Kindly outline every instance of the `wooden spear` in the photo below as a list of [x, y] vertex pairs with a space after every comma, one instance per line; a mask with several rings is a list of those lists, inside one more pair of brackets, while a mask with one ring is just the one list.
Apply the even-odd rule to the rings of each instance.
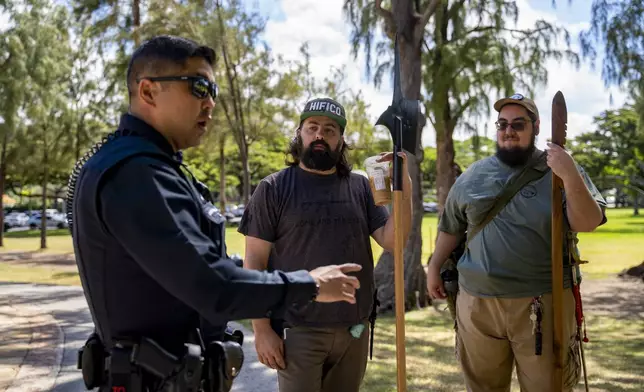
[[[563, 334], [563, 212], [563, 202], [562, 198], [563, 186], [562, 179], [552, 173], [552, 203], [551, 210], [552, 228], [551, 237], [552, 247], [551, 251], [552, 265], [552, 281], [553, 337], [554, 370], [553, 375], [553, 392], [561, 392], [563, 388], [564, 339]], [[552, 102], [552, 143], [564, 147], [565, 143], [567, 126], [567, 109], [565, 99], [561, 91], [557, 91]]]

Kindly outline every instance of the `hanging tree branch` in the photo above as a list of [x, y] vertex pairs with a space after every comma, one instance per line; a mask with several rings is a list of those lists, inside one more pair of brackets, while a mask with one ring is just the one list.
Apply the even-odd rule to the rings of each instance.
[[375, 0], [375, 10], [383, 19], [387, 30], [392, 32], [396, 30], [395, 22], [394, 21], [392, 12], [383, 8], [382, 5], [382, 0]]
[[435, 12], [437, 8], [441, 1], [439, 0], [431, 0], [427, 5], [423, 13], [421, 14], [417, 12], [413, 16], [418, 19], [417, 25], [422, 29], [424, 29], [431, 17]]

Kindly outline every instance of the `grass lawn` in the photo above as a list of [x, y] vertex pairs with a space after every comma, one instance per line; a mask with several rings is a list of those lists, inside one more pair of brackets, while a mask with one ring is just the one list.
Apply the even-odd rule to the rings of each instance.
[[[644, 324], [626, 320], [618, 320], [610, 317], [587, 315], [588, 336], [591, 341], [584, 346], [589, 378], [589, 389], [594, 392], [641, 391], [644, 384], [644, 338]], [[406, 334], [406, 372], [409, 391], [455, 392], [464, 390], [462, 376], [454, 355], [454, 336], [451, 320], [432, 308], [407, 313], [405, 326]], [[363, 390], [371, 392], [396, 392], [395, 321], [394, 317], [380, 317], [377, 321], [375, 332], [375, 343], [373, 359], [368, 364]], [[512, 391], [520, 391], [515, 376]], [[584, 391], [583, 380], [574, 391]]]
[[73, 247], [70, 234], [68, 229], [52, 229], [47, 231], [47, 249], [43, 250], [40, 249], [40, 230], [33, 230], [10, 232], [4, 233], [4, 246], [0, 248], [0, 252], [17, 251], [36, 251], [44, 253], [73, 253]]
[[590, 261], [581, 267], [585, 276], [589, 278], [603, 278], [638, 264], [644, 261], [644, 215], [633, 216], [632, 209], [611, 209], [607, 211], [608, 222], [592, 233], [579, 233], [579, 246], [583, 259]]
[[[631, 209], [608, 209], [608, 222], [594, 233], [581, 233], [579, 245], [583, 258], [591, 262], [581, 267], [585, 277], [590, 279], [607, 277], [642, 262], [644, 257], [644, 216], [634, 217]], [[28, 251], [42, 253], [73, 253], [71, 238], [66, 230], [48, 230], [47, 242], [48, 248], [40, 251], [40, 234], [39, 230], [5, 233], [5, 246], [0, 249], [0, 253], [10, 251]], [[56, 275], [53, 271], [48, 278], [42, 278], [43, 273], [47, 275], [45, 271], [26, 271], [17, 266], [8, 267], [0, 265], [0, 270], [3, 279], [8, 280], [23, 281], [24, 277], [35, 276], [46, 280], [51, 278], [51, 283], [64, 284], [75, 281], [73, 277]], [[426, 214], [423, 220], [423, 245], [422, 262], [426, 263], [429, 256], [432, 252], [436, 235], [437, 219], [436, 214]], [[238, 233], [235, 227], [226, 228], [228, 254], [238, 254], [244, 257], [244, 237]], [[382, 252], [381, 247], [372, 239], [372, 245], [376, 262]]]

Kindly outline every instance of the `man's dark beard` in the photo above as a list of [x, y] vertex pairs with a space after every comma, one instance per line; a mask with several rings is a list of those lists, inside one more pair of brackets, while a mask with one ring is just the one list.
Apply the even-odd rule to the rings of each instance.
[[497, 140], [496, 147], [496, 155], [499, 160], [505, 164], [511, 167], [516, 167], [525, 165], [532, 155], [535, 149], [535, 140], [536, 136], [533, 132], [531, 141], [529, 147], [522, 147], [502, 148]]
[[[335, 167], [341, 157], [341, 145], [339, 144], [335, 151], [332, 151], [329, 145], [324, 140], [318, 140], [313, 142], [305, 149], [303, 149], [299, 160], [309, 169], [321, 171], [328, 171]], [[312, 149], [318, 145], [324, 146], [324, 151]]]

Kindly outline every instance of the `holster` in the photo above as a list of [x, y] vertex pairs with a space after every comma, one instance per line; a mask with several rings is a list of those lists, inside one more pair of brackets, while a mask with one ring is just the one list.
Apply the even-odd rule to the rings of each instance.
[[108, 355], [102, 342], [98, 334], [94, 332], [89, 337], [82, 348], [78, 351], [77, 368], [82, 370], [82, 376], [85, 387], [89, 390], [105, 385], [108, 379], [108, 374], [106, 366], [106, 359]]
[[454, 326], [456, 329], [456, 301], [459, 290], [459, 274], [456, 265], [456, 258], [451, 258], [445, 261], [441, 269], [440, 275], [447, 297], [447, 305], [451, 316], [454, 321]]
[[214, 341], [209, 344], [206, 353], [206, 375], [204, 383], [204, 391], [211, 392], [228, 392], [232, 388], [233, 382], [241, 370], [244, 360], [244, 354], [240, 344], [233, 341], [226, 341], [222, 342]]

